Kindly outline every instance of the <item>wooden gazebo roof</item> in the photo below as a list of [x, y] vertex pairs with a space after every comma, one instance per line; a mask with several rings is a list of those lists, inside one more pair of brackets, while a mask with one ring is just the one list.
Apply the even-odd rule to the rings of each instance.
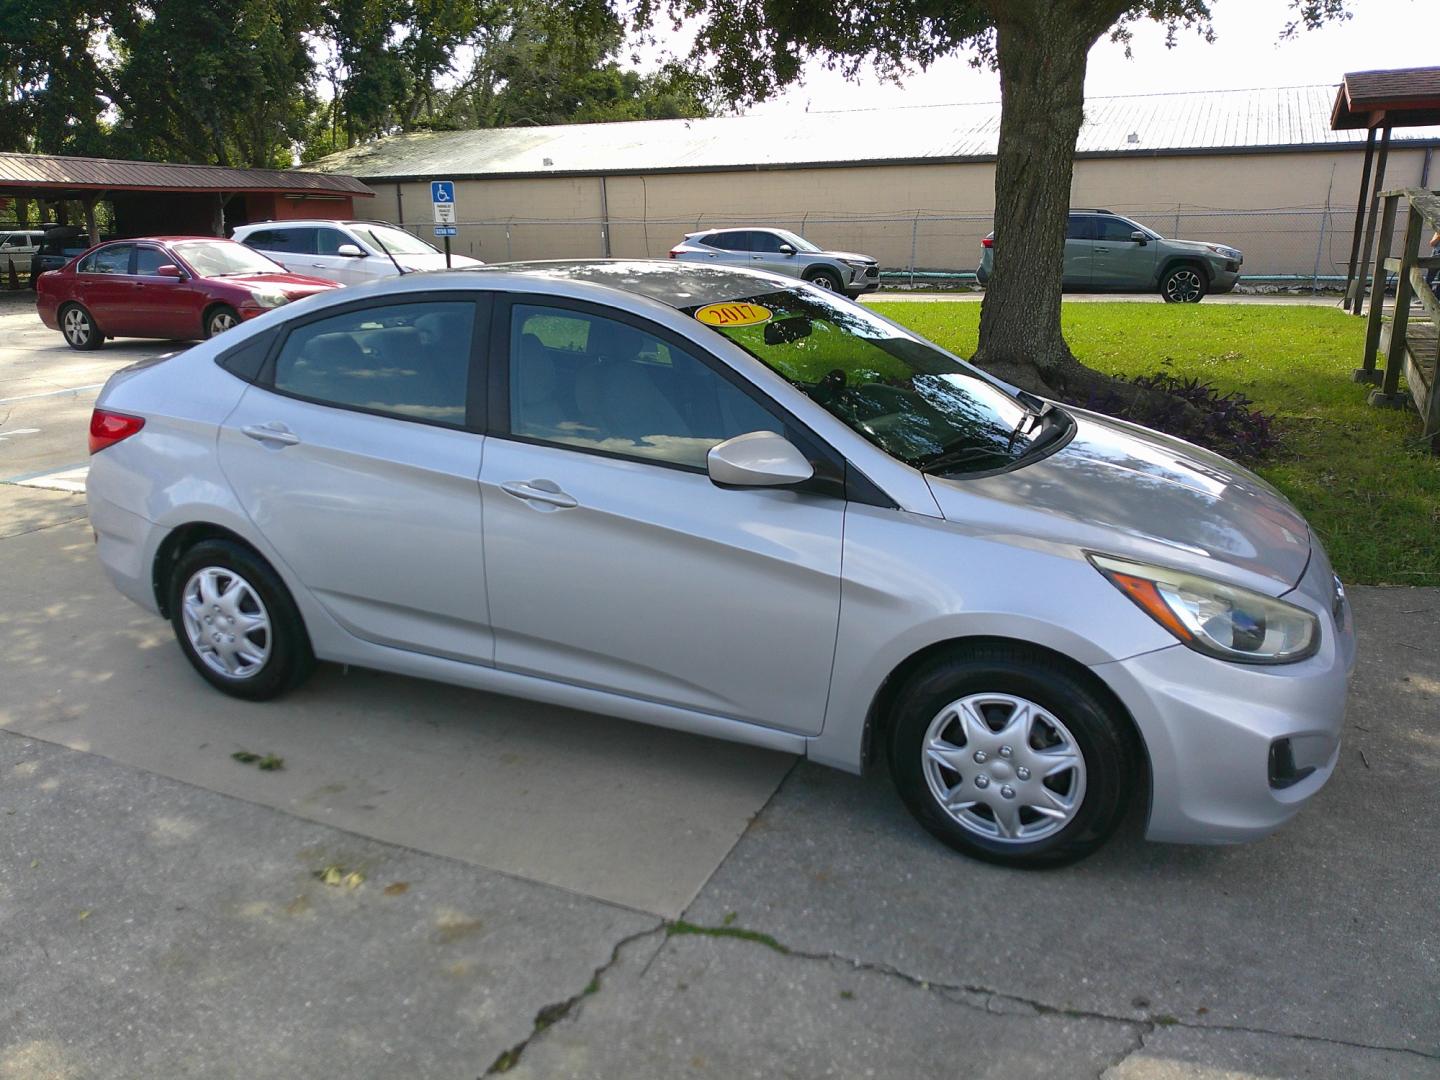
[[1440, 125], [1440, 67], [1427, 67], [1346, 73], [1338, 90], [1331, 120], [1332, 129], [1339, 130]]

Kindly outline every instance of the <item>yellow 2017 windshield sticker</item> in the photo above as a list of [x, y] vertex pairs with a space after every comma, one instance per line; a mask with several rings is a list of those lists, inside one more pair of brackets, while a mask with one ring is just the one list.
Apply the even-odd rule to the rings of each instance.
[[703, 306], [696, 311], [694, 317], [705, 324], [719, 328], [753, 325], [764, 323], [772, 319], [772, 312], [763, 306], [741, 302], [727, 302]]

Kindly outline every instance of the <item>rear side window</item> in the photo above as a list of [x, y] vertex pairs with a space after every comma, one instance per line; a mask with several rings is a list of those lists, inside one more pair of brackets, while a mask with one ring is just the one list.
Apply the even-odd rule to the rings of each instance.
[[1093, 240], [1096, 236], [1094, 217], [1072, 215], [1068, 218], [1066, 240]]
[[476, 306], [468, 301], [396, 304], [350, 311], [303, 325], [290, 332], [276, 360], [272, 386], [278, 391], [327, 404], [379, 412], [405, 419], [459, 426], [464, 424]]
[[81, 262], [78, 269], [82, 272], [98, 274], [121, 275], [130, 273], [130, 257], [134, 246], [127, 244], [121, 244], [98, 249]]
[[231, 348], [216, 358], [217, 364], [238, 377], [252, 383], [258, 380], [268, 354], [276, 336], [275, 332], [267, 332], [258, 335], [241, 345]]
[[307, 254], [316, 254], [315, 228], [303, 228], [292, 228], [262, 230], [249, 235], [244, 242], [248, 246], [264, 251]]
[[742, 231], [727, 232], [712, 234], [701, 241], [708, 246], [729, 251], [750, 251], [749, 233]]

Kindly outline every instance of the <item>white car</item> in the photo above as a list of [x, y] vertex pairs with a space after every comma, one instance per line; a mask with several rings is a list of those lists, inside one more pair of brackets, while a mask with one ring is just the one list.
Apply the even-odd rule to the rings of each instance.
[[300, 683], [318, 659], [403, 673], [768, 747], [853, 771], [887, 759], [900, 794], [926, 829], [963, 852], [1014, 865], [1052, 865], [1092, 851], [1138, 801], [1153, 839], [1215, 843], [1259, 838], [1281, 825], [1321, 788], [1336, 766], [1355, 637], [1344, 592], [1304, 520], [1273, 487], [1225, 459], [1170, 437], [1020, 393], [846, 298], [788, 277], [686, 262], [538, 263], [406, 277], [277, 308], [171, 358], [140, 363], [110, 377], [92, 417], [88, 503], [101, 563], [122, 593], [170, 620], [188, 662], [218, 690], [247, 699], [269, 699]]
[[[292, 272], [334, 281], [346, 285], [356, 285], [409, 272], [445, 269], [445, 253], [411, 233], [386, 222], [314, 219], [263, 222], [238, 226], [231, 238], [266, 254]], [[453, 253], [449, 265], [460, 268], [482, 265], [480, 261]]]

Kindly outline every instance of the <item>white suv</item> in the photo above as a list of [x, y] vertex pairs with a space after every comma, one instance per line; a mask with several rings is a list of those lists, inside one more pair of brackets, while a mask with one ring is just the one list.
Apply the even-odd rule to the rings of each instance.
[[[234, 230], [233, 239], [264, 253], [291, 271], [351, 285], [399, 275], [404, 272], [443, 269], [447, 265], [444, 253], [420, 238], [393, 225], [375, 221], [318, 219], [266, 222], [243, 225]], [[478, 260], [453, 254], [449, 264], [454, 267], [482, 265]]]

